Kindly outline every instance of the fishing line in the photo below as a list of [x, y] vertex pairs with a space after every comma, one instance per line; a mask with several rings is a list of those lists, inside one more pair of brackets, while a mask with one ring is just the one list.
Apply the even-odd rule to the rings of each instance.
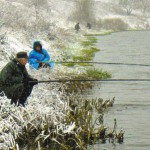
[[110, 65], [119, 65], [132, 66], [143, 66], [147, 67], [150, 66], [149, 64], [139, 64], [125, 63], [115, 63], [101, 62], [91, 62], [85, 61], [79, 62], [72, 61], [68, 62], [53, 62], [55, 63], [59, 63], [57, 64], [61, 63], [59, 64], [72, 63], [77, 64], [84, 63], [93, 64], [97, 64]]
[[[80, 79], [82, 80], [78, 79], [80, 80], [52, 80], [42, 81], [38, 81], [38, 83], [58, 83], [61, 82], [59, 83], [73, 82], [150, 82], [150, 79], [88, 79], [84, 80]], [[33, 82], [35, 81], [30, 81]]]

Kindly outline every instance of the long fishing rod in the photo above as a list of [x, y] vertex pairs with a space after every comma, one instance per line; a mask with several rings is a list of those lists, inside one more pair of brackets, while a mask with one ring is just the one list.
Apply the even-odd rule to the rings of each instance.
[[149, 64], [139, 64], [125, 63], [116, 63], [102, 62], [95, 62], [83, 61], [79, 62], [75, 61], [65, 62], [61, 61], [59, 62], [55, 62], [53, 63], [59, 64], [63, 64], [72, 63], [77, 64], [84, 63], [93, 64], [97, 64], [110, 65], [119, 65], [132, 66], [146, 66], [146, 67], [150, 66]]
[[88, 79], [84, 80], [80, 79], [79, 80], [75, 80], [69, 79], [71, 80], [52, 80], [42, 81], [38, 81], [38, 83], [59, 83], [74, 82], [150, 82], [150, 79]]

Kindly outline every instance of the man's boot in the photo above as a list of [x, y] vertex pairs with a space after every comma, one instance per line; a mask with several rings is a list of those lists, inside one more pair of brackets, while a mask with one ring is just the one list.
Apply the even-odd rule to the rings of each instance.
[[18, 106], [22, 106], [25, 107], [25, 102], [26, 104], [27, 97], [21, 97], [20, 99], [19, 97]]
[[9, 104], [13, 105], [13, 104], [17, 105], [18, 99], [11, 99], [11, 103]]

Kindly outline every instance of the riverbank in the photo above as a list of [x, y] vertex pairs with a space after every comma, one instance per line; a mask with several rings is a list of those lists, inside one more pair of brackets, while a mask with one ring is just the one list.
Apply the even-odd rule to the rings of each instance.
[[[97, 69], [94, 69], [94, 66], [88, 63], [81, 63], [82, 62], [88, 62], [92, 61], [96, 53], [96, 52], [101, 51], [94, 46], [97, 41], [97, 40], [94, 36], [90, 36], [76, 35], [75, 43], [74, 47], [73, 47], [69, 45], [65, 50], [61, 49], [63, 50], [61, 51], [65, 51], [65, 56], [64, 54], [62, 60], [68, 62], [74, 62], [72, 63], [67, 63], [61, 64], [65, 67], [66, 72], [66, 76], [70, 75], [69, 76], [72, 74], [75, 79], [79, 78], [80, 79], [86, 79], [90, 78], [95, 79], [101, 79], [110, 78], [111, 76], [108, 72]], [[69, 70], [71, 71], [72, 69], [75, 70], [76, 70], [77, 67], [78, 73], [74, 72], [70, 73]], [[65, 74], [63, 71], [62, 74]], [[80, 63], [76, 63], [79, 62], [81, 62]], [[74, 38], [73, 36], [72, 38]], [[64, 69], [63, 70], [64, 72]]]
[[95, 31], [91, 33], [90, 32], [84, 35], [87, 36], [103, 36], [113, 34], [111, 33], [125, 32], [139, 31], [150, 31], [149, 29], [129, 29], [125, 30], [103, 30], [100, 32]]
[[[69, 107], [71, 107], [71, 111], [69, 111], [67, 116], [69, 116], [65, 121], [69, 122], [66, 124], [70, 124], [70, 121], [73, 122], [75, 121], [77, 125], [78, 126], [76, 126], [78, 130], [77, 131], [73, 123], [71, 126], [69, 126], [67, 131], [75, 131], [78, 133], [76, 137], [73, 135], [72, 134], [66, 137], [65, 135], [65, 138], [68, 139], [71, 135], [71, 139], [73, 138], [76, 142], [74, 143], [75, 142], [70, 141], [69, 144], [71, 143], [71, 147], [76, 146], [76, 144], [75, 143], [78, 143], [80, 149], [86, 149], [86, 144], [93, 144], [97, 140], [95, 139], [102, 141], [103, 138], [100, 138], [97, 133], [99, 133], [99, 130], [95, 132], [95, 130], [88, 130], [90, 132], [87, 132], [87, 128], [84, 126], [82, 129], [82, 125], [86, 125], [85, 124], [86, 120], [87, 122], [86, 126], [90, 129], [88, 125], [89, 125], [89, 120], [84, 119], [86, 118], [90, 118], [89, 114], [90, 115], [91, 115], [90, 110], [97, 108], [98, 112], [102, 112], [106, 109], [104, 108], [102, 108], [101, 101], [104, 101], [102, 100], [101, 99], [97, 102], [90, 102], [87, 100], [86, 104], [82, 103], [86, 100], [82, 100], [77, 97], [74, 96], [75, 93], [74, 92], [69, 94], [72, 96], [67, 100], [72, 102], [69, 103], [74, 104], [72, 106], [69, 104]], [[121, 118], [127, 113], [125, 112], [129, 109], [132, 112], [134, 110], [133, 106], [129, 107], [130, 102], [128, 98], [129, 98], [129, 94], [126, 94], [126, 99], [120, 98], [117, 99], [121, 100], [121, 103], [125, 102], [128, 100], [129, 104], [127, 104], [125, 103], [125, 106], [121, 106], [123, 107], [123, 111], [117, 104], [117, 109], [115, 113], [118, 114], [123, 114], [119, 117], [119, 121], [122, 120], [121, 126], [118, 127], [120, 128], [124, 127], [124, 118]], [[66, 140], [64, 142], [61, 137], [58, 136], [58, 137], [59, 140], [57, 142], [55, 138], [53, 142], [57, 145], [54, 145], [54, 148], [59, 149], [59, 148], [63, 149], [64, 148], [69, 149], [69, 146], [67, 142], [66, 144]], [[114, 92], [116, 92], [120, 89], [119, 93], [123, 94], [119, 86], [118, 90], [114, 89], [114, 84], [109, 84], [108, 87], [109, 88], [101, 93], [101, 94], [107, 96], [106, 91], [108, 91], [113, 88], [113, 92], [111, 93], [110, 94], [114, 96]], [[101, 129], [100, 131], [105, 131], [105, 125], [104, 127], [101, 123], [103, 121], [103, 117], [101, 120], [101, 116], [98, 116], [100, 121], [100, 122], [97, 119], [98, 123], [97, 122], [98, 126], [100, 124]], [[112, 121], [114, 117], [112, 115], [110, 120], [109, 115], [110, 114], [106, 114], [108, 118], [106, 118], [108, 124]], [[112, 130], [110, 130], [108, 135], [108, 133], [105, 134], [107, 138], [112, 137]], [[114, 68], [114, 74], [118, 75], [118, 72], [122, 70], [122, 69], [119, 68], [117, 74]], [[127, 123], [127, 126], [130, 130], [131, 131], [130, 127], [128, 123], [128, 119], [126, 119]], [[120, 135], [123, 134], [123, 131], [119, 131]], [[120, 148], [121, 146], [122, 150], [124, 146], [123, 145], [119, 145]], [[109, 111], [113, 114], [113, 110], [115, 109], [113, 109]], [[128, 83], [126, 87], [128, 90], [129, 86]], [[63, 99], [67, 99], [68, 97], [64, 96]], [[133, 102], [135, 103], [134, 99], [136, 98], [132, 97]], [[136, 88], [134, 86], [133, 90], [134, 92]], [[94, 137], [92, 133], [93, 133], [94, 131], [95, 135]], [[119, 53], [120, 51], [121, 47], [118, 51]], [[134, 117], [134, 121], [137, 122], [135, 119]], [[64, 129], [66, 126], [67, 125], [64, 125]], [[48, 136], [46, 133], [45, 137]], [[85, 141], [84, 141], [83, 137], [85, 138]], [[40, 143], [39, 145], [41, 146], [42, 144]], [[138, 96], [135, 97], [138, 99]], [[126, 49], [124, 52], [126, 53]], [[75, 100], [75, 104], [73, 103]], [[109, 100], [108, 105], [110, 102]], [[104, 104], [106, 102], [103, 102], [103, 103]], [[61, 130], [60, 133], [62, 134]], [[109, 49], [110, 51], [112, 50], [110, 49]], [[60, 90], [63, 91], [63, 89]], [[132, 124], [131, 121], [130, 124]], [[129, 135], [125, 136], [128, 137], [128, 136]], [[131, 140], [131, 139], [132, 138], [128, 139]], [[80, 138], [81, 140], [81, 141], [79, 140]], [[64, 143], [63, 144], [63, 145], [60, 144]], [[115, 55], [117, 54], [116, 52]], [[74, 87], [77, 88], [79, 87]], [[84, 112], [85, 109], [85, 114]], [[83, 115], [80, 114], [82, 113]], [[77, 132], [80, 131], [82, 132]], [[118, 136], [118, 131], [117, 134]], [[86, 141], [87, 141], [87, 143], [85, 142]], [[81, 104], [80, 102], [81, 100]], [[93, 125], [92, 128], [93, 129]], [[95, 137], [96, 135], [96, 139]]]
[[[104, 111], [106, 109], [113, 106], [114, 100], [105, 101], [97, 99], [90, 101], [82, 97], [78, 97], [79, 93], [75, 94], [75, 89], [80, 89], [81, 86], [86, 89], [90, 87], [91, 85], [87, 87], [81, 82], [79, 88], [79, 83], [74, 84], [71, 83], [72, 90], [67, 93], [64, 85], [60, 84], [42, 84], [35, 87], [31, 96], [28, 100], [29, 103], [26, 108], [10, 106], [9, 101], [6, 97], [1, 97], [1, 107], [0, 111], [1, 115], [0, 122], [0, 134], [1, 132], [0, 141], [0, 145], [2, 149], [8, 148], [17, 150], [23, 148], [23, 149], [28, 148], [34, 149], [38, 147], [40, 149], [71, 149], [71, 147], [75, 147], [78, 149], [85, 149], [88, 144], [95, 143], [98, 139], [103, 141], [109, 138], [108, 133], [106, 133], [106, 128], [102, 125], [98, 128], [94, 127], [96, 124], [91, 125], [92, 113], [96, 109], [100, 114], [99, 118], [103, 119], [102, 114]], [[29, 72], [38, 78], [40, 75], [40, 79], [45, 79], [57, 77], [61, 78], [80, 79], [88, 79], [86, 78], [98, 79], [107, 78], [111, 76], [109, 73], [104, 71], [93, 69], [93, 65], [85, 64], [70, 65], [73, 67], [60, 65], [56, 66], [56, 70], [48, 70], [44, 69], [40, 71], [31, 71]], [[72, 49], [66, 46], [61, 48], [65, 50], [65, 58], [62, 54], [61, 60], [69, 60], [66, 58], [70, 58], [70, 60], [79, 61], [84, 61], [84, 59], [92, 60], [94, 53], [98, 51], [98, 49], [94, 48], [94, 44], [97, 40], [93, 37], [91, 38], [80, 35], [80, 39], [77, 34], [77, 43], [75, 43], [79, 46]], [[102, 123], [97, 120], [97, 125]], [[71, 139], [68, 143], [67, 139]], [[64, 136], [66, 139], [64, 142]]]

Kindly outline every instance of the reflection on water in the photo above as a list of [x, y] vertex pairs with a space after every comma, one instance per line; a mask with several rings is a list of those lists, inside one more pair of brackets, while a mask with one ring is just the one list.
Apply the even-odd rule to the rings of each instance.
[[[102, 98], [107, 99], [111, 98], [115, 96], [116, 98], [115, 106], [111, 110], [105, 114], [105, 124], [113, 127], [113, 121], [116, 117], [118, 125], [118, 129], [124, 128], [125, 132], [125, 143], [121, 145], [117, 144], [117, 145], [108, 144], [104, 145], [95, 145], [95, 149], [105, 150], [149, 150], [150, 148], [150, 87], [150, 82], [115, 82], [109, 82], [100, 84], [101, 87], [100, 90], [95, 87], [95, 95]], [[107, 62], [111, 62], [145, 64], [150, 64], [150, 31], [140, 31], [138, 32], [125, 32], [115, 33], [111, 35], [98, 37], [97, 47], [102, 50], [96, 54], [94, 61]], [[108, 65], [96, 65], [96, 67], [101, 68], [108, 71], [112, 73], [112, 78], [118, 79], [121, 78], [127, 79], [132, 78], [136, 79], [136, 78], [140, 79], [145, 78], [150, 79], [150, 71], [149, 67], [135, 66]]]

